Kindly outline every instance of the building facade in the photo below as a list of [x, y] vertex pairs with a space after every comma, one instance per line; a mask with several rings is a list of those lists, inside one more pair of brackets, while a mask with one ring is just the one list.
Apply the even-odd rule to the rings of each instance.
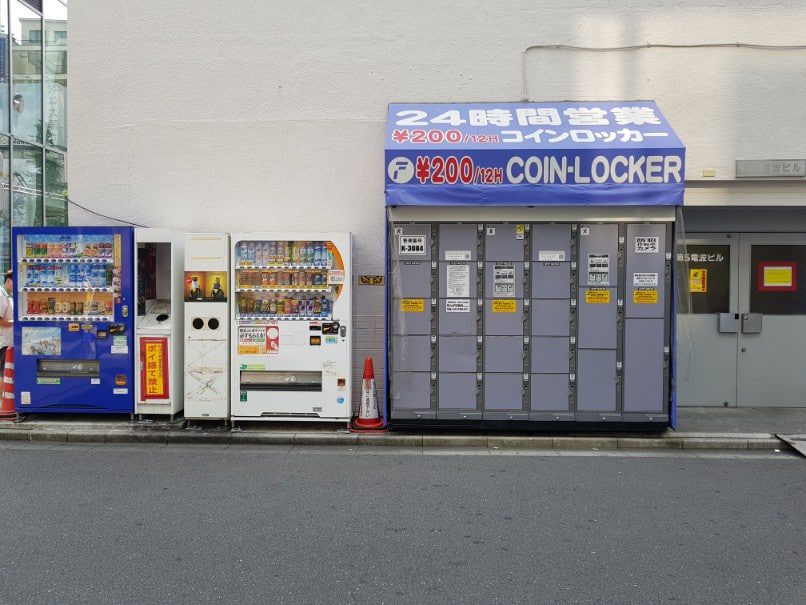
[[0, 0], [0, 156], [2, 160], [0, 171], [3, 193], [0, 228], [0, 266], [4, 270], [10, 266], [10, 227], [18, 226], [67, 225], [67, 0]]
[[[722, 284], [686, 295], [678, 328], [678, 385], [682, 403], [735, 406], [757, 404], [801, 405], [797, 384], [782, 390], [785, 373], [796, 369], [793, 355], [805, 353], [795, 337], [805, 313], [798, 291], [759, 291], [758, 263], [790, 262], [795, 276], [806, 232], [806, 181], [798, 171], [740, 176], [735, 160], [795, 160], [806, 158], [806, 122], [800, 113], [806, 97], [805, 7], [802, 2], [705, 4], [687, 0], [672, 5], [660, 0], [621, 3], [587, 0], [439, 3], [415, 1], [403, 5], [350, 1], [255, 4], [244, 10], [223, 2], [180, 3], [111, 1], [74, 3], [71, 19], [73, 153], [70, 164], [71, 198], [96, 212], [143, 225], [195, 230], [343, 230], [355, 233], [356, 274], [380, 274], [384, 271], [383, 137], [387, 106], [391, 102], [460, 102], [533, 100], [654, 99], [687, 145], [686, 204], [677, 232], [708, 257], [727, 241], [731, 260], [717, 271], [694, 260], [680, 272], [703, 269]], [[381, 366], [383, 352], [383, 287], [356, 286], [356, 361], [370, 353]], [[762, 332], [743, 331], [743, 315], [763, 314]], [[109, 222], [90, 213], [73, 210], [71, 225]], [[733, 327], [720, 326], [720, 314], [736, 315]], [[773, 241], [791, 247], [786, 251], [763, 248]], [[722, 360], [718, 374], [711, 370], [714, 356]]]

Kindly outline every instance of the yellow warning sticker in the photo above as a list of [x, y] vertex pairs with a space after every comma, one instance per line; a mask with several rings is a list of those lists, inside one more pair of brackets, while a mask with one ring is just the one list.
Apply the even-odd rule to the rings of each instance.
[[707, 269], [691, 268], [689, 271], [689, 275], [690, 293], [707, 293], [708, 284], [707, 277]]
[[425, 299], [400, 299], [400, 311], [405, 313], [416, 312], [424, 312], [425, 308]]
[[610, 304], [610, 289], [588, 289], [585, 294], [585, 300], [586, 304]]
[[491, 309], [493, 313], [513, 313], [517, 312], [517, 301], [514, 299], [497, 299], [491, 301]]
[[525, 225], [523, 224], [516, 224], [515, 228], [516, 238], [516, 239], [520, 240], [524, 239], [525, 233]]
[[649, 288], [645, 289], [633, 289], [633, 304], [656, 304], [658, 301], [658, 290], [653, 288]]

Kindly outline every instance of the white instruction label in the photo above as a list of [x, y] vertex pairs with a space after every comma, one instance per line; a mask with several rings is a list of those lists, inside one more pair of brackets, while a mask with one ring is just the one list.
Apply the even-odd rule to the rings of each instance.
[[493, 297], [515, 297], [515, 276], [514, 265], [511, 263], [502, 263], [500, 264], [495, 264], [493, 268]]
[[635, 237], [635, 253], [659, 253], [659, 237], [655, 236], [649, 237]]
[[446, 265], [446, 297], [457, 298], [469, 297], [470, 269], [469, 265], [464, 264], [462, 265]]
[[605, 254], [588, 254], [588, 285], [595, 286], [605, 286], [609, 285], [609, 276], [610, 262], [609, 255]]
[[543, 250], [538, 251], [538, 261], [543, 262], [560, 262], [565, 261], [565, 251]]
[[113, 388], [113, 394], [118, 395], [124, 395], [128, 394], [128, 388]]
[[470, 313], [470, 299], [445, 299], [445, 308], [446, 312], [453, 313]]
[[399, 235], [399, 254], [412, 255], [426, 255], [426, 235]]
[[444, 253], [444, 261], [471, 261], [471, 250], [446, 250]]
[[658, 287], [658, 273], [633, 273], [633, 287]]
[[21, 394], [21, 404], [24, 405], [30, 405], [31, 403], [31, 395], [30, 391], [22, 391]]

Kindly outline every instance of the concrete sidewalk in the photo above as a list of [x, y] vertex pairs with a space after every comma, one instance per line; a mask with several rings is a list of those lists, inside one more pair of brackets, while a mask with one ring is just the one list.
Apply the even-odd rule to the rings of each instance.
[[657, 449], [788, 450], [791, 446], [776, 437], [776, 433], [806, 433], [806, 409], [758, 408], [735, 409], [719, 408], [682, 408], [678, 414], [678, 430], [655, 434], [594, 433], [542, 434], [538, 431], [512, 433], [484, 431], [394, 431], [386, 433], [356, 434], [332, 425], [301, 423], [253, 423], [242, 429], [230, 431], [221, 423], [202, 427], [190, 426], [182, 419], [175, 422], [131, 422], [128, 417], [49, 415], [30, 415], [21, 422], [0, 422], [0, 439], [36, 441], [115, 443], [133, 442], [170, 443], [321, 445], [443, 447], [447, 446], [522, 449]]

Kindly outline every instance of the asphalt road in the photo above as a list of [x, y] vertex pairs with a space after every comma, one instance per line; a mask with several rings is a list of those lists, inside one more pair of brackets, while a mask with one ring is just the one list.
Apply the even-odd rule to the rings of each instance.
[[250, 447], [66, 445], [0, 443], [0, 602], [5, 603], [543, 603], [803, 603], [806, 592], [806, 461], [787, 454], [697, 456], [683, 452], [625, 456], [614, 452], [531, 453], [448, 450]]

